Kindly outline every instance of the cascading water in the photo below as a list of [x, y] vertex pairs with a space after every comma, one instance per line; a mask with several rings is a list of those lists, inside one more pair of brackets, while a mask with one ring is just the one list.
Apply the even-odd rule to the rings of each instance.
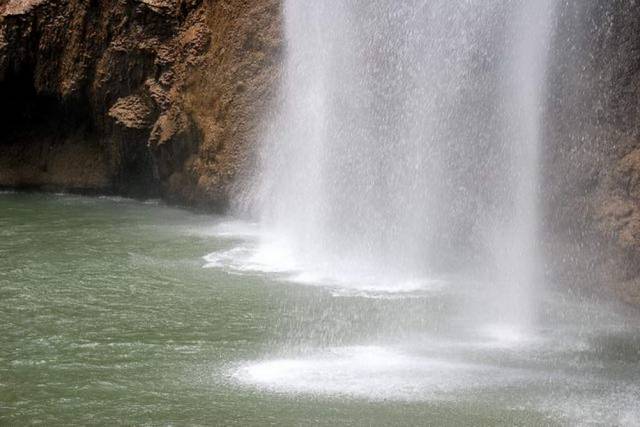
[[503, 223], [494, 224], [494, 232], [499, 236], [494, 243], [493, 253], [497, 256], [496, 264], [498, 271], [497, 280], [502, 281], [494, 298], [501, 303], [501, 320], [519, 328], [528, 328], [534, 314], [532, 305], [534, 284], [540, 280], [536, 275], [540, 257], [537, 252], [538, 194], [538, 168], [539, 150], [542, 137], [542, 115], [546, 68], [550, 46], [552, 14], [554, 7], [554, 0], [526, 1], [519, 5], [509, 37], [512, 41], [506, 57], [504, 94], [502, 102], [506, 112], [503, 118], [506, 134], [506, 143], [510, 168], [506, 177], [509, 195], [505, 200], [507, 204], [503, 212], [506, 216]]
[[287, 54], [281, 92], [281, 109], [266, 140], [263, 155], [263, 172], [258, 181], [257, 206], [266, 235], [261, 252], [265, 262], [278, 262], [290, 269], [304, 272], [303, 278], [367, 290], [402, 291], [419, 289], [442, 277], [465, 275], [492, 281], [508, 323], [530, 316], [531, 285], [535, 272], [537, 160], [547, 47], [550, 38], [553, 0], [538, 2], [367, 1], [309, 2], [288, 0], [284, 7]]
[[[405, 0], [350, 0], [322, 1], [284, 0], [286, 58], [278, 108], [265, 139], [260, 173], [245, 199], [259, 219], [256, 229], [241, 222], [218, 230], [232, 242], [207, 256], [208, 266], [228, 268], [259, 280], [261, 292], [276, 294], [266, 310], [276, 317], [274, 339], [262, 355], [238, 362], [230, 376], [236, 383], [266, 392], [315, 396], [346, 397], [376, 402], [371, 411], [399, 399], [398, 419], [414, 409], [435, 424], [519, 423], [500, 410], [523, 411], [524, 424], [570, 423], [619, 424], [638, 415], [637, 333], [609, 317], [617, 310], [590, 304], [554, 289], [545, 289], [539, 276], [539, 159], [544, 136], [547, 93], [547, 67], [555, 80], [561, 58], [549, 55], [554, 27], [566, 31], [567, 5], [555, 0]], [[623, 367], [612, 381], [611, 360]], [[344, 402], [330, 399], [333, 417]], [[462, 423], [448, 418], [454, 411], [464, 414]], [[487, 419], [468, 418], [470, 408]], [[555, 49], [568, 43], [558, 37]], [[442, 419], [432, 408], [447, 414]], [[299, 286], [299, 282], [321, 287]]]

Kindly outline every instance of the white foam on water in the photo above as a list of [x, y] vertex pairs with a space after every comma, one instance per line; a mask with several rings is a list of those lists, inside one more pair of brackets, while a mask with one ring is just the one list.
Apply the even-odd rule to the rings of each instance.
[[540, 338], [534, 334], [516, 324], [496, 323], [489, 323], [481, 326], [478, 330], [481, 337], [484, 338], [483, 344], [487, 347], [496, 348], [509, 348], [520, 347], [540, 342]]
[[312, 356], [266, 360], [246, 363], [234, 372], [233, 376], [239, 383], [278, 393], [323, 395], [330, 396], [339, 395], [376, 400], [404, 400], [408, 401], [423, 400], [446, 399], [451, 392], [468, 390], [478, 387], [511, 382], [518, 377], [510, 370], [475, 364], [446, 360], [440, 358], [409, 354], [392, 348], [375, 346], [353, 346], [332, 348]]
[[332, 295], [338, 297], [358, 296], [374, 298], [390, 298], [423, 297], [427, 293], [439, 291], [444, 288], [444, 282], [436, 280], [422, 279], [397, 279], [382, 275], [364, 274], [335, 274], [329, 269], [323, 271], [319, 269], [296, 272], [288, 277], [287, 281], [313, 286], [323, 286], [331, 288]]
[[296, 265], [292, 260], [288, 259], [286, 253], [278, 251], [277, 248], [270, 250], [262, 250], [258, 245], [248, 242], [242, 242], [231, 248], [211, 253], [204, 257], [206, 263], [204, 267], [209, 268], [216, 267], [239, 272], [268, 273], [282, 273], [295, 271]]
[[438, 291], [444, 288], [446, 283], [442, 280], [425, 278], [398, 279], [390, 275], [372, 273], [371, 271], [360, 270], [351, 265], [346, 269], [327, 262], [310, 263], [301, 261], [301, 257], [292, 253], [288, 244], [272, 234], [261, 230], [258, 224], [239, 221], [227, 221], [202, 229], [197, 230], [198, 234], [217, 237], [232, 242], [230, 247], [207, 254], [203, 258], [206, 262], [203, 268], [219, 268], [232, 273], [276, 275], [278, 280], [312, 286], [330, 287], [333, 296], [356, 296], [376, 298], [421, 297], [426, 292]]
[[439, 291], [445, 287], [445, 282], [437, 279], [396, 279], [379, 275], [353, 272], [349, 275], [334, 271], [328, 266], [319, 265], [314, 267], [302, 266], [284, 247], [276, 245], [262, 245], [250, 242], [242, 242], [230, 248], [210, 253], [203, 257], [206, 262], [203, 268], [219, 268], [232, 272], [247, 274], [277, 274], [279, 280], [288, 282], [311, 286], [318, 286], [330, 288], [334, 296], [393, 297], [401, 295], [409, 297], [418, 297], [427, 292]]
[[206, 227], [194, 228], [190, 230], [195, 234], [211, 237], [218, 237], [222, 239], [230, 239], [235, 240], [239, 239], [244, 240], [253, 240], [257, 239], [260, 233], [258, 224], [250, 222], [238, 220], [226, 220]]

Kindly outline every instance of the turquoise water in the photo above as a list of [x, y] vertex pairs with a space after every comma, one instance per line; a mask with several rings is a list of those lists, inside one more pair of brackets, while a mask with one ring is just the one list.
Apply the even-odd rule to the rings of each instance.
[[476, 325], [468, 323], [465, 300], [482, 297], [482, 287], [444, 282], [430, 288], [403, 292], [342, 292], [339, 284], [305, 283], [280, 270], [257, 269], [247, 257], [255, 243], [255, 226], [228, 219], [196, 214], [155, 203], [113, 198], [11, 193], [0, 193], [0, 425], [46, 424], [255, 425], [380, 425], [607, 424], [638, 425], [640, 418], [640, 318], [626, 308], [551, 291], [541, 298], [539, 326], [524, 337], [502, 325]]

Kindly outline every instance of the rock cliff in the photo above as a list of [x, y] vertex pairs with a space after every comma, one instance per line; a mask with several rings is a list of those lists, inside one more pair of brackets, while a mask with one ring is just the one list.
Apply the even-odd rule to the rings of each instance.
[[251, 160], [251, 147], [262, 111], [269, 101], [278, 75], [277, 63], [281, 48], [278, 1], [274, 0], [209, 0], [0, 0], [0, 118], [2, 137], [0, 144], [0, 186], [37, 187], [117, 193], [142, 196], [160, 195], [171, 201], [222, 210], [228, 203], [232, 183]]
[[543, 167], [544, 184], [542, 189], [545, 205], [546, 252], [549, 272], [559, 282], [616, 291], [626, 302], [640, 305], [640, 195], [638, 178], [640, 174], [640, 5], [636, 2], [617, 0], [609, 2], [564, 2], [560, 4], [559, 22], [549, 74], [549, 97]]

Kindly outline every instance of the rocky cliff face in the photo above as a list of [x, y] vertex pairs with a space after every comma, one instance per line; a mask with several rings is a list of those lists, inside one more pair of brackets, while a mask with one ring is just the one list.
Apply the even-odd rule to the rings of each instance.
[[609, 2], [561, 2], [558, 31], [554, 45], [554, 60], [550, 67], [549, 108], [547, 114], [547, 145], [544, 151], [544, 188], [546, 217], [548, 269], [561, 282], [616, 291], [625, 301], [640, 305], [640, 21], [640, 6], [635, 2], [618, 0]]
[[80, 190], [111, 191], [129, 195], [152, 196], [158, 194], [172, 201], [222, 210], [227, 204], [234, 177], [240, 174], [251, 158], [250, 142], [254, 137], [262, 111], [269, 101], [277, 74], [277, 60], [280, 50], [279, 2], [274, 0], [246, 1], [162, 0], [0, 0], [0, 121], [3, 135], [0, 141], [0, 185], [45, 187]]

